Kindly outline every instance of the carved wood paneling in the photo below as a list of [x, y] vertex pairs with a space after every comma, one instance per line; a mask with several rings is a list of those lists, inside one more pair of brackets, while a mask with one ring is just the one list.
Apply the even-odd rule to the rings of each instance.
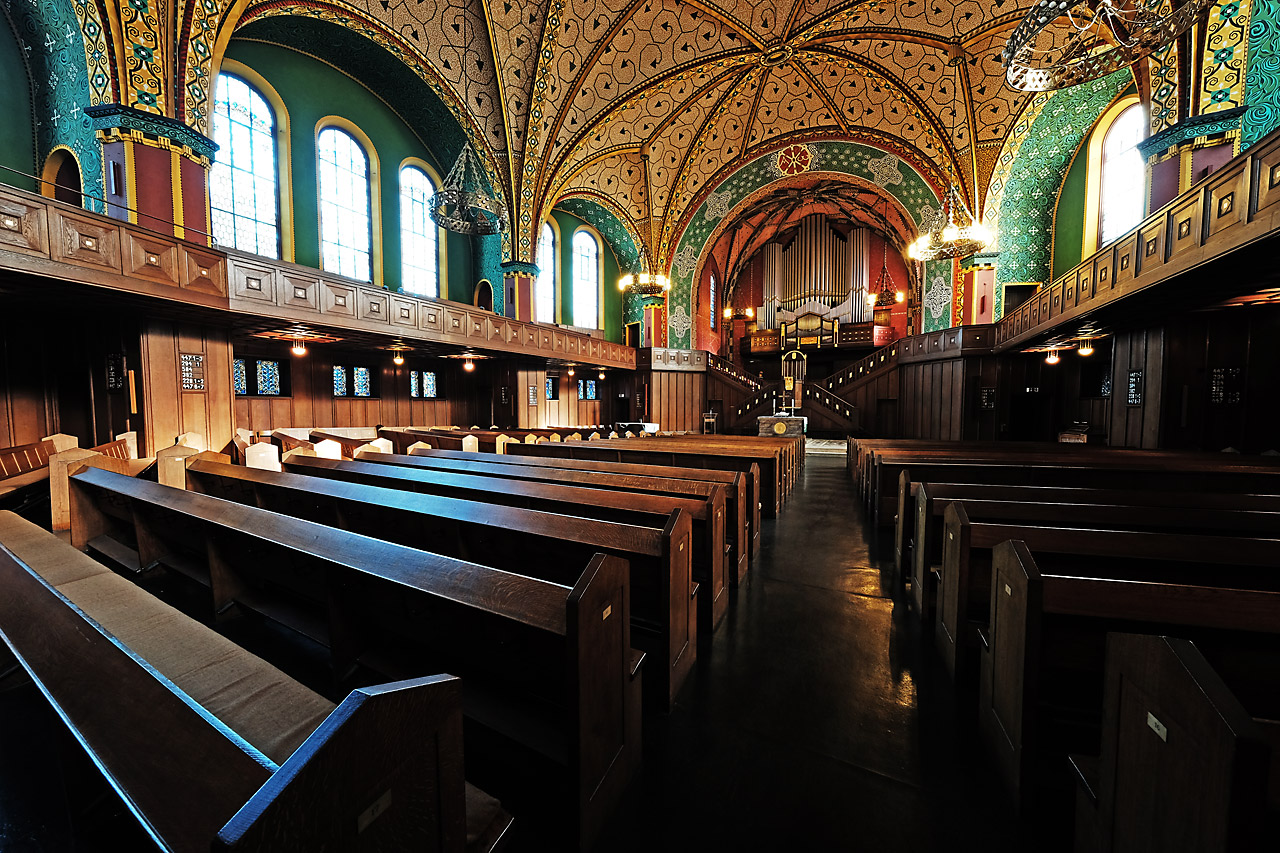
[[49, 256], [47, 213], [44, 205], [34, 205], [19, 196], [0, 191], [0, 246], [10, 250], [26, 254]]
[[143, 278], [159, 283], [177, 287], [179, 283], [179, 251], [176, 242], [158, 236], [125, 230], [124, 235], [124, 246], [123, 257], [125, 274], [137, 278]]
[[73, 214], [54, 207], [49, 209], [51, 238], [50, 243], [52, 259], [78, 266], [122, 272], [119, 226], [111, 220], [98, 220], [86, 215]]
[[226, 259], [215, 253], [185, 245], [179, 245], [181, 259], [180, 263], [181, 285], [184, 289], [223, 297], [227, 296]]

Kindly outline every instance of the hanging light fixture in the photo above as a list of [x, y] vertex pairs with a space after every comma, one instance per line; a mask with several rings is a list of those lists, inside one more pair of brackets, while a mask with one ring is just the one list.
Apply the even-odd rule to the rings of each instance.
[[299, 357], [305, 356], [307, 352], [307, 348], [303, 343], [301, 338], [295, 338], [291, 349], [292, 355]]
[[401, 366], [404, 364], [405, 360], [401, 351], [396, 350], [393, 359], [393, 363], [397, 366]]
[[464, 362], [463, 367], [464, 371], [469, 372], [474, 371], [475, 367], [474, 361], [469, 356]]
[[1091, 339], [1084, 339], [1080, 344], [1077, 351], [1079, 356], [1087, 357], [1093, 354], [1094, 348], [1092, 345]]
[[977, 220], [969, 209], [957, 185], [952, 183], [944, 200], [942, 212], [933, 228], [920, 236], [908, 249], [909, 256], [915, 260], [926, 261], [968, 257], [989, 246], [996, 238], [991, 229]]
[[1010, 36], [1001, 56], [1009, 85], [1018, 90], [1036, 92], [1061, 89], [1105, 76], [1136, 62], [1175, 40], [1198, 20], [1215, 0], [1189, 0], [1177, 8], [1161, 0], [1037, 0]]
[[1060, 358], [1056, 349], [1051, 349], [1045, 360], [1047, 364], [1054, 365], [1060, 362]]
[[877, 308], [886, 308], [891, 306], [896, 302], [901, 303], [905, 298], [905, 294], [896, 288], [887, 267], [887, 249], [888, 241], [887, 236], [882, 245], [882, 268], [875, 282], [867, 291], [866, 297], [869, 304], [873, 304]]
[[643, 297], [658, 297], [663, 296], [672, 288], [668, 276], [644, 272], [637, 273], [627, 273], [618, 280], [619, 291], [625, 292], [629, 290]]
[[485, 190], [480, 171], [470, 144], [466, 143], [439, 190], [430, 198], [429, 211], [432, 219], [442, 228], [455, 233], [470, 235], [488, 235], [505, 231], [507, 212], [505, 206], [496, 197]]
[[601, 381], [605, 379], [605, 372], [603, 369], [599, 371], [598, 377]]

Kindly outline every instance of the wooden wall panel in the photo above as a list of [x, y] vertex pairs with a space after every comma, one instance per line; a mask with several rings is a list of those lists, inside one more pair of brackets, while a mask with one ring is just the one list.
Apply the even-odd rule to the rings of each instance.
[[652, 371], [647, 374], [649, 385], [649, 421], [658, 423], [661, 430], [702, 432], [702, 415], [706, 410], [706, 373], [675, 371]]
[[[179, 435], [190, 432], [202, 435], [209, 449], [220, 450], [230, 442], [234, 429], [235, 412], [231, 397], [230, 345], [228, 333], [222, 329], [157, 320], [148, 322], [141, 337], [140, 395], [145, 427], [140, 438], [140, 453], [151, 456], [158, 450], [173, 445]], [[201, 355], [204, 366], [204, 389], [182, 389], [180, 362], [181, 354]]]
[[[1163, 347], [1164, 335], [1161, 326], [1118, 333], [1113, 337], [1113, 380], [1111, 414], [1108, 436], [1110, 445], [1138, 448], [1156, 448], [1160, 446], [1160, 429], [1163, 384]], [[1129, 405], [1128, 394], [1130, 374], [1135, 371], [1142, 371], [1142, 402], [1138, 405]]]
[[41, 335], [32, 334], [29, 327], [24, 329], [21, 322], [11, 322], [6, 329], [6, 336], [0, 349], [0, 418], [0, 445], [5, 447], [36, 442], [55, 431], [51, 430], [46, 389], [49, 385], [45, 369], [45, 344]]

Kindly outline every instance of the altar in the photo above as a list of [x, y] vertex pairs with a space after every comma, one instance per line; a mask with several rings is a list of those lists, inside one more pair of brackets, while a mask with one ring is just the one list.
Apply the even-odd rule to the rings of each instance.
[[807, 434], [807, 417], [779, 415], [758, 416], [758, 435], [762, 437], [766, 436], [777, 437], [798, 437]]

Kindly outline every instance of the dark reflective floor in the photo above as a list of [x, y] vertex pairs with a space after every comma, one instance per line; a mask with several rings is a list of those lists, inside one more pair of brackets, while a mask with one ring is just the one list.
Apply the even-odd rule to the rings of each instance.
[[[802, 478], [778, 521], [765, 521], [762, 552], [713, 641], [701, 645], [697, 672], [670, 716], [646, 722], [644, 767], [597, 849], [601, 851], [915, 851], [983, 849], [986, 853], [1067, 848], [1067, 831], [1016, 823], [971, 727], [960, 721], [945, 673], [890, 582], [890, 567], [869, 544], [841, 456], [810, 455]], [[59, 727], [32, 688], [0, 686], [0, 852], [144, 850], [113, 796], [84, 787], [92, 777], [78, 761], [49, 761], [48, 744], [59, 744]], [[535, 820], [520, 822], [512, 846], [517, 851], [552, 849]], [[305, 653], [290, 663], [276, 662], [307, 682]], [[73, 745], [62, 745], [53, 754], [76, 755]], [[68, 801], [77, 803], [75, 820], [70, 819]]]

